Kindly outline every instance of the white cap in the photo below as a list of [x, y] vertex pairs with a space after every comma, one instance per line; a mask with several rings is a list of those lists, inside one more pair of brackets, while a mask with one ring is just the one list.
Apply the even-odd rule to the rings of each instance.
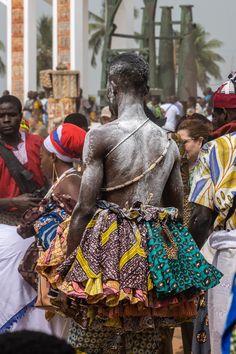
[[106, 106], [102, 109], [101, 113], [101, 117], [107, 116], [105, 117], [111, 118], [112, 115], [110, 110], [109, 107], [110, 106]]

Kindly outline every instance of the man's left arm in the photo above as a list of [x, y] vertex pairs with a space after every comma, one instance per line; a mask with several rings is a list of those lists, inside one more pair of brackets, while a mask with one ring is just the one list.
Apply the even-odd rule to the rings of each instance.
[[210, 209], [204, 206], [200, 205], [195, 205], [194, 208], [193, 212], [191, 216], [189, 227], [189, 231], [193, 237], [198, 247], [201, 249], [207, 239], [209, 235], [209, 231], [211, 227], [213, 224], [213, 211]]
[[179, 212], [179, 217], [182, 218], [183, 214], [183, 184], [180, 169], [180, 159], [178, 151], [176, 146], [176, 160], [172, 169], [171, 173], [165, 186], [162, 198], [163, 206], [167, 207], [170, 206], [177, 208]]

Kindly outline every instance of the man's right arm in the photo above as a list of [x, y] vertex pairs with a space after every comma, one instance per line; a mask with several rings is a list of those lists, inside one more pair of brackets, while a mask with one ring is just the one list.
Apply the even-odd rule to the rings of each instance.
[[84, 170], [81, 182], [80, 192], [78, 202], [74, 210], [72, 215], [68, 237], [68, 245], [67, 256], [69, 256], [80, 243], [84, 231], [88, 223], [96, 210], [96, 201], [99, 197], [103, 181], [103, 159], [104, 155], [103, 146], [103, 140], [99, 132], [95, 130], [90, 132], [87, 135], [84, 148]]
[[22, 211], [26, 210], [32, 207], [35, 207], [41, 200], [41, 198], [38, 198], [36, 197], [32, 194], [23, 194], [21, 195], [16, 197], [8, 198], [0, 198], [0, 211], [3, 210], [8, 210], [14, 208], [18, 209]]

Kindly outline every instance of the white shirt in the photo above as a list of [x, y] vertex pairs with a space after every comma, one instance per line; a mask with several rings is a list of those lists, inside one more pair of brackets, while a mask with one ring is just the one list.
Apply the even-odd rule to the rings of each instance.
[[213, 120], [213, 116], [212, 115], [208, 115], [207, 118], [211, 123]]
[[20, 162], [23, 166], [24, 165], [28, 162], [28, 158], [26, 148], [26, 137], [25, 132], [21, 132], [21, 142], [18, 144], [17, 149], [13, 149], [12, 151], [13, 153]]
[[178, 121], [178, 117], [180, 114], [179, 110], [176, 106], [176, 105], [170, 103], [166, 103], [166, 104], [161, 105], [161, 107], [165, 112], [166, 121], [164, 126], [163, 127], [164, 129], [168, 131], [175, 132]]
[[180, 117], [182, 117], [184, 115], [183, 106], [181, 102], [179, 101], [177, 101], [173, 104], [178, 108]]

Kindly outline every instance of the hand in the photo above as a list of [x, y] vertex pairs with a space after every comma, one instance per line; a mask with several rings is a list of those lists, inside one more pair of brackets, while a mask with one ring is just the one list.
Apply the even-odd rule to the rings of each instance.
[[37, 206], [37, 205], [41, 200], [41, 198], [35, 197], [35, 195], [28, 193], [26, 193], [14, 198], [12, 198], [11, 202], [11, 206], [18, 209], [22, 210], [26, 210], [33, 207]]

